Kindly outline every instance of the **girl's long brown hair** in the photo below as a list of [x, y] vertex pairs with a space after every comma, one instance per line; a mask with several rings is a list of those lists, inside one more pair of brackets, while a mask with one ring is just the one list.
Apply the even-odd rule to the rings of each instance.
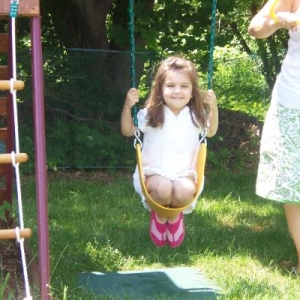
[[192, 97], [188, 104], [190, 111], [192, 120], [197, 127], [201, 126], [202, 128], [206, 127], [205, 102], [204, 104], [203, 94], [199, 88], [198, 79], [198, 73], [193, 63], [190, 61], [178, 56], [171, 56], [160, 63], [155, 76], [152, 86], [150, 94], [146, 102], [146, 106], [148, 109], [147, 121], [147, 125], [153, 127], [159, 127], [163, 126], [164, 122], [164, 102], [162, 89], [164, 81], [169, 71], [178, 70], [182, 70], [186, 72], [192, 84]]

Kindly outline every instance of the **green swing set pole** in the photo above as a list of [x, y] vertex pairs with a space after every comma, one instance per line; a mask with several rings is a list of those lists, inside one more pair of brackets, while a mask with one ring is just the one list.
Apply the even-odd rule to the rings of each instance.
[[218, 0], [213, 0], [212, 14], [211, 25], [210, 47], [209, 56], [208, 78], [208, 89], [212, 89], [213, 67], [213, 63], [214, 59], [213, 60], [214, 48], [215, 29], [216, 19], [217, 1]]
[[[130, 41], [130, 51], [131, 71], [131, 87], [136, 87], [136, 83], [135, 78], [136, 77], [135, 70], [135, 38], [134, 34], [135, 30], [134, 25], [134, 0], [129, 0], [129, 21]], [[137, 113], [138, 109], [136, 105], [134, 105], [133, 110], [133, 118], [134, 126], [136, 127], [138, 126]]]

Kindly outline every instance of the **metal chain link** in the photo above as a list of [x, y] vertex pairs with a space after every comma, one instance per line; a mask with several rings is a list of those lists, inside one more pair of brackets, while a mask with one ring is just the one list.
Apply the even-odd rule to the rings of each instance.
[[[135, 30], [134, 23], [134, 0], [129, 0], [129, 21], [130, 41], [130, 48], [131, 68], [131, 81], [132, 87], [136, 88], [135, 76], [136, 78], [135, 69], [135, 38], [134, 34]], [[134, 126], [138, 127], [137, 112], [138, 110], [136, 105], [134, 105], [133, 110], [133, 118]]]
[[211, 23], [211, 31], [210, 44], [209, 59], [208, 78], [208, 89], [212, 89], [213, 68], [213, 62], [214, 44], [215, 32], [216, 16], [217, 4], [217, 0], [213, 0], [212, 16]]

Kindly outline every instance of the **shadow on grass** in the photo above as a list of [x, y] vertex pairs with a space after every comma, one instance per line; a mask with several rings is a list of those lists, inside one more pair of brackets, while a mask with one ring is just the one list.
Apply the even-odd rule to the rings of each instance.
[[174, 268], [144, 271], [114, 272], [105, 273], [95, 272], [83, 273], [79, 274], [79, 285], [91, 290], [97, 295], [109, 295], [115, 299], [124, 299], [125, 296], [129, 299], [154, 299], [158, 298], [178, 300], [199, 299], [214, 300], [219, 294], [219, 288], [197, 271], [190, 268], [182, 267], [180, 268]]

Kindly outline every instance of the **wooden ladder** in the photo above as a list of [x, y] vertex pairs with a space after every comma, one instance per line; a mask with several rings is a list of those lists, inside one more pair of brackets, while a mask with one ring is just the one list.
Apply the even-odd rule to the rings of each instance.
[[[32, 46], [31, 51], [32, 80], [33, 116], [34, 125], [33, 129], [35, 138], [34, 144], [37, 149], [34, 160], [36, 168], [36, 178], [37, 210], [37, 230], [39, 250], [38, 254], [39, 262], [38, 284], [40, 288], [40, 299], [45, 300], [51, 300], [50, 281], [49, 237], [48, 228], [48, 209], [47, 205], [48, 201], [47, 187], [45, 141], [45, 128], [43, 79], [41, 21], [40, 0], [20, 0], [18, 10], [18, 17], [25, 17], [30, 19], [30, 38]], [[0, 128], [6, 128], [6, 141], [5, 150], [7, 155], [12, 149], [14, 132], [13, 125], [12, 101], [6, 101], [11, 98], [11, 93], [4, 95], [6, 106], [6, 126], [0, 124]], [[15, 238], [17, 235], [25, 238], [31, 234], [31, 231], [26, 229], [22, 232], [17, 230], [9, 231], [5, 231], [11, 229], [0, 230], [2, 237], [6, 239]], [[11, 0], [0, 0], [0, 18], [6, 18], [10, 23]], [[2, 83], [6, 89], [12, 71], [9, 65], [1, 68], [0, 72], [3, 72]], [[6, 172], [8, 180], [4, 189], [7, 199], [11, 200], [11, 188], [7, 185], [12, 182], [12, 173]], [[2, 35], [0, 41], [9, 57], [12, 52], [2, 38], [10, 39]], [[7, 164], [3, 167], [12, 170], [12, 164]], [[22, 87], [22, 82], [20, 87], [16, 82], [16, 89]], [[12, 160], [12, 157], [7, 157], [3, 160]]]
[[[10, 38], [9, 33], [0, 33], [0, 54], [7, 63], [6, 65], [0, 65], [0, 205], [1, 207], [6, 200], [12, 207], [12, 200], [13, 172], [12, 163], [26, 162], [28, 158], [27, 154], [21, 153], [12, 154], [14, 142], [14, 134], [12, 96], [10, 92], [10, 89], [20, 90], [24, 88], [24, 82], [19, 80], [13, 81], [10, 80], [12, 72], [12, 67], [10, 63], [12, 60], [10, 56], [11, 55]], [[7, 221], [0, 220], [0, 239], [13, 239], [17, 238], [17, 235], [22, 238], [31, 236], [31, 229], [21, 229], [18, 234], [17, 231], [13, 229], [7, 229], [12, 227], [13, 223], [12, 217], [9, 211], [5, 211], [5, 216]]]
[[[8, 90], [3, 91], [1, 88], [0, 101], [0, 149], [1, 153], [7, 153], [8, 151], [12, 151], [12, 145], [13, 139], [9, 137], [11, 136], [13, 130], [12, 113], [12, 109], [10, 104], [11, 102], [11, 96]], [[12, 166], [7, 164], [0, 164], [0, 206], [2, 206], [5, 201], [9, 202], [12, 206]], [[0, 33], [0, 55], [5, 56], [8, 63], [9, 59], [9, 52], [10, 48], [9, 43], [9, 33]], [[0, 82], [8, 81], [10, 76], [9, 65], [0, 65]], [[0, 228], [8, 228], [12, 226], [13, 221], [10, 213], [6, 212], [6, 216], [7, 222], [0, 220]]]

